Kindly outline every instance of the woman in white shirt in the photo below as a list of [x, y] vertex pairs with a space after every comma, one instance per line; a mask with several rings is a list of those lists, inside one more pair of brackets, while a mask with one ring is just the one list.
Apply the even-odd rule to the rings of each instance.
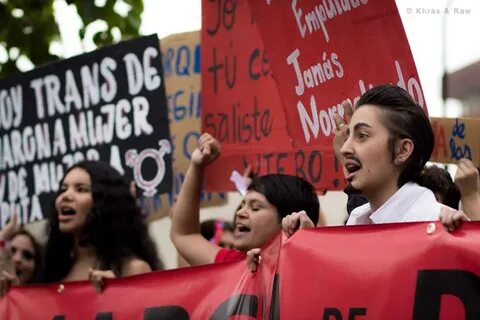
[[[336, 154], [344, 165], [345, 178], [351, 186], [358, 190], [367, 198], [369, 202], [353, 210], [346, 225], [389, 223], [438, 220], [443, 205], [437, 202], [433, 192], [417, 183], [420, 179], [421, 173], [433, 150], [434, 144], [434, 134], [428, 117], [423, 110], [404, 89], [393, 85], [381, 85], [368, 90], [359, 100], [350, 120], [346, 125], [340, 117], [336, 118], [339, 133], [342, 129], [348, 137]], [[303, 213], [298, 212], [284, 218], [283, 228], [288, 237], [300, 227], [312, 226]]]

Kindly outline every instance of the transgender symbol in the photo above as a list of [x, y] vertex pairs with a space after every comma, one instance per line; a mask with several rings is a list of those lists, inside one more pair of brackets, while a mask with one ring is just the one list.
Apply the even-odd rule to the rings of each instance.
[[[165, 173], [165, 168], [164, 155], [171, 153], [171, 146], [169, 140], [163, 139], [159, 141], [160, 148], [158, 150], [151, 148], [145, 149], [138, 154], [136, 149], [132, 149], [128, 150], [125, 155], [126, 165], [134, 168], [133, 176], [137, 186], [144, 190], [143, 195], [146, 197], [152, 197], [157, 191], [157, 187], [163, 180]], [[152, 158], [156, 162], [157, 168], [157, 173], [153, 179], [149, 180], [145, 180], [142, 175], [141, 169], [143, 161], [148, 158]]]

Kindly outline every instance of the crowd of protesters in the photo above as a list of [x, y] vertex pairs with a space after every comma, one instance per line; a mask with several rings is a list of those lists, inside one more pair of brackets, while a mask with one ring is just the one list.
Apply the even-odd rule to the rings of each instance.
[[[454, 180], [445, 169], [435, 166], [427, 166], [434, 146], [434, 135], [428, 116], [406, 91], [394, 85], [382, 85], [368, 90], [353, 107], [349, 101], [344, 101], [345, 117], [335, 116], [336, 125], [334, 143], [335, 155], [342, 164], [348, 185], [344, 192], [349, 196], [346, 208], [349, 215], [345, 225], [374, 224], [440, 220], [449, 231], [454, 231], [464, 221], [480, 219], [480, 184], [479, 171], [470, 160], [460, 159]], [[4, 229], [0, 231], [0, 266], [2, 274], [0, 293], [4, 295], [10, 285], [91, 280], [98, 293], [102, 291], [105, 279], [129, 276], [162, 269], [163, 265], [158, 257], [155, 245], [149, 235], [139, 207], [127, 181], [110, 165], [97, 161], [83, 161], [69, 168], [60, 182], [47, 232], [48, 238], [45, 248], [41, 248], [33, 236], [18, 225], [14, 214]], [[302, 178], [284, 174], [272, 174], [248, 178], [246, 192], [241, 203], [232, 215], [232, 222], [213, 220], [204, 225], [203, 233], [200, 222], [200, 194], [206, 167], [221, 157], [221, 147], [216, 138], [206, 133], [200, 137], [198, 145], [191, 155], [191, 161], [177, 199], [171, 210], [171, 238], [180, 255], [191, 265], [197, 265], [246, 259], [251, 270], [255, 271], [261, 256], [260, 248], [281, 231], [289, 238], [300, 228], [309, 228], [325, 224], [319, 221], [320, 210], [318, 197], [313, 186]]]
[[[102, 289], [105, 279], [134, 275], [161, 269], [163, 265], [158, 257], [155, 245], [149, 235], [139, 208], [128, 184], [119, 172], [106, 163], [98, 161], [83, 161], [69, 168], [60, 183], [53, 210], [47, 229], [48, 239], [42, 260], [39, 247], [31, 235], [25, 231], [14, 231], [18, 228], [14, 217], [0, 235], [4, 265], [14, 264], [3, 271], [2, 295], [9, 284], [25, 284], [33, 282], [43, 283], [91, 280], [99, 293]], [[5, 249], [9, 249], [11, 257], [9, 258]], [[10, 240], [7, 246], [6, 240]]]

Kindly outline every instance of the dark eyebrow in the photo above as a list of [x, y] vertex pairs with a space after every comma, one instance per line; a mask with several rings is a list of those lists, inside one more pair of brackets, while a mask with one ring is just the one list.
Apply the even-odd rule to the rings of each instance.
[[251, 199], [250, 201], [249, 199], [249, 204], [252, 205], [258, 204], [262, 205], [263, 203], [263, 202], [257, 199]]
[[356, 131], [362, 128], [363, 127], [372, 128], [369, 124], [362, 122], [358, 122], [360, 123], [355, 124], [354, 129], [354, 131]]
[[77, 187], [91, 187], [91, 184], [87, 183], [79, 182], [81, 183], [76, 183], [74, 184], [76, 188]]
[[[91, 184], [80, 182], [72, 184], [74, 187], [80, 187], [82, 186], [91, 187]], [[64, 186], [68, 186], [68, 183], [63, 182], [61, 185], [62, 187]]]

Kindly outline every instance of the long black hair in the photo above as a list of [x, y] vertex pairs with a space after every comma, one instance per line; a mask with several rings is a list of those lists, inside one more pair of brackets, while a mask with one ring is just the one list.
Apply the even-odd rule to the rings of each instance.
[[[136, 257], [147, 262], [154, 271], [163, 267], [158, 257], [155, 245], [148, 234], [147, 228], [143, 221], [141, 212], [133, 196], [130, 192], [128, 185], [119, 172], [106, 163], [99, 161], [83, 161], [69, 168], [60, 182], [60, 187], [66, 175], [74, 168], [80, 168], [86, 171], [91, 179], [91, 189], [93, 204], [91, 211], [86, 218], [79, 241], [80, 246], [89, 246], [94, 248], [100, 263], [100, 269], [111, 269], [117, 276], [121, 276], [122, 264], [128, 258]], [[62, 233], [59, 228], [58, 214], [55, 209], [50, 217], [49, 230], [49, 236], [46, 248], [45, 269], [45, 282], [59, 281], [66, 277], [71, 269], [74, 261], [74, 238], [72, 234]]]

